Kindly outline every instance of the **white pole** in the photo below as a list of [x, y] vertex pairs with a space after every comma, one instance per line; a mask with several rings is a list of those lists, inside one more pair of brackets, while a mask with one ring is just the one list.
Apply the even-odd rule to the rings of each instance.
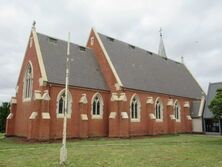
[[66, 61], [66, 73], [65, 77], [66, 75], [65, 82], [66, 80], [65, 85], [65, 103], [64, 114], [63, 129], [63, 133], [62, 146], [60, 150], [60, 164], [65, 164], [65, 163], [67, 159], [67, 155], [66, 140], [67, 123], [67, 119], [68, 105], [68, 92], [69, 76], [69, 63], [70, 47], [70, 31], [68, 34], [67, 54]]

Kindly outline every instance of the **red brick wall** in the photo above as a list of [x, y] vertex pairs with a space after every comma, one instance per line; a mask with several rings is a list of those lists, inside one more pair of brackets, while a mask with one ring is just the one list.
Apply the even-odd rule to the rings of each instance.
[[[16, 95], [17, 101], [17, 107], [15, 123], [15, 135], [20, 136], [27, 136], [28, 124], [28, 119], [33, 111], [34, 111], [34, 105], [33, 100], [28, 102], [23, 102], [23, 79], [26, 72], [27, 66], [28, 68], [29, 61], [31, 61], [33, 68], [33, 82], [32, 97], [34, 93], [34, 90], [42, 90], [45, 88], [43, 87], [39, 87], [39, 78], [41, 78], [41, 74], [39, 65], [38, 63], [36, 49], [34, 44], [34, 40], [31, 48], [30, 48], [28, 43], [27, 48], [25, 55], [21, 69], [19, 77], [17, 84], [19, 86], [18, 91]], [[30, 38], [32, 35], [31, 33]]]
[[138, 91], [126, 90], [127, 101], [127, 105], [125, 110], [127, 111], [129, 116], [130, 116], [130, 102], [132, 95], [137, 94], [140, 99], [141, 103], [141, 105], [140, 122], [133, 122], [129, 121], [130, 123], [130, 135], [147, 135], [147, 128], [150, 129], [147, 126], [147, 120], [149, 120], [149, 118], [147, 112], [151, 113], [155, 113], [153, 108], [153, 111], [147, 111], [147, 105], [146, 103], [147, 97], [153, 97], [155, 103], [155, 101], [158, 96], [161, 100], [163, 104], [163, 120], [164, 121], [160, 122], [155, 121], [154, 126], [154, 133], [157, 134], [164, 134], [168, 133], [168, 126], [167, 117], [170, 117], [167, 113], [167, 103], [169, 98], [171, 98], [175, 101], [177, 99], [181, 106], [181, 122], [177, 122], [176, 125], [176, 131], [179, 132], [186, 132], [185, 127], [185, 121], [187, 120], [186, 115], [189, 115], [189, 113], [184, 111], [184, 107], [183, 106], [185, 101], [190, 101], [190, 99], [173, 96], [170, 96], [161, 94], [144, 92]]
[[[18, 81], [19, 90], [16, 95], [17, 101], [15, 124], [15, 135], [28, 137], [30, 124], [29, 118], [32, 112], [41, 108], [45, 108], [45, 112], [49, 111], [51, 118], [49, 121], [42, 121], [42, 125], [48, 126], [45, 131], [37, 128], [41, 121], [35, 121], [34, 126], [35, 132], [34, 136], [37, 138], [43, 138], [47, 139], [47, 134], [51, 139], [62, 138], [63, 122], [63, 118], [57, 118], [56, 112], [57, 102], [57, 97], [60, 91], [64, 89], [64, 86], [54, 84], [50, 84], [40, 87], [39, 84], [39, 79], [41, 75], [34, 43], [30, 49], [28, 45]], [[118, 110], [115, 102], [110, 102], [111, 93], [116, 91], [115, 85], [116, 79], [95, 36], [94, 32], [92, 30], [89, 37], [94, 36], [94, 45], [90, 46], [90, 37], [87, 46], [92, 47], [96, 55], [97, 61], [98, 61], [107, 84], [111, 92], [74, 87], [70, 87], [70, 92], [72, 96], [72, 113], [71, 117], [67, 122], [67, 134], [69, 138], [79, 137], [81, 131], [88, 132], [83, 134], [86, 136], [109, 136], [109, 114], [111, 111]], [[134, 90], [127, 89], [123, 90], [126, 94], [127, 98], [126, 102], [121, 103], [121, 107], [117, 117], [118, 121], [114, 121], [113, 128], [121, 128], [117, 134], [124, 136], [131, 135], [129, 136], [153, 134], [164, 134], [168, 133], [168, 122], [167, 118], [170, 114], [166, 111], [168, 99], [171, 98], [175, 101], [177, 99], [181, 106], [181, 122], [176, 122], [176, 131], [181, 133], [191, 131], [188, 126], [191, 122], [187, 121], [186, 115], [189, 115], [189, 110], [185, 110], [183, 106], [185, 101], [191, 102], [192, 99], [185, 98], [155, 93]], [[33, 84], [33, 95], [35, 90], [39, 90], [42, 92], [47, 89], [51, 98], [48, 105], [45, 102], [37, 104], [37, 101], [24, 102], [22, 97], [23, 89], [23, 80], [29, 61], [32, 61], [34, 75]], [[162, 100], [164, 109], [163, 114], [163, 122], [158, 122], [154, 121], [154, 129], [152, 130], [149, 123], [149, 113], [154, 113], [153, 104], [150, 108], [146, 103], [147, 97], [153, 97], [154, 101], [158, 96]], [[91, 119], [91, 99], [96, 92], [98, 92], [102, 95], [104, 103], [103, 119]], [[137, 94], [141, 102], [140, 122], [130, 122], [130, 99], [135, 92]], [[83, 94], [86, 94], [88, 102], [83, 108], [87, 110], [83, 112], [88, 115], [88, 121], [82, 126], [80, 126], [81, 121], [80, 116], [80, 106], [79, 101]], [[127, 112], [129, 116], [128, 123], [126, 119], [124, 124], [119, 123], [121, 122], [120, 112]], [[45, 105], [44, 107], [40, 107], [40, 105]], [[39, 115], [39, 119], [41, 119], [41, 115]], [[85, 128], [87, 129], [81, 129], [80, 127]]]
[[[112, 91], [116, 91], [115, 86], [114, 86], [117, 82], [115, 77], [105, 56], [103, 51], [94, 32], [93, 33], [93, 29], [90, 33], [89, 38], [87, 43], [87, 47], [92, 48], [94, 50], [97, 60], [99, 64], [104, 77], [107, 84], [111, 92]], [[91, 37], [94, 37], [94, 44], [92, 45], [91, 46], [90, 41]]]
[[[79, 137], [79, 131], [81, 130], [79, 126], [80, 116], [80, 106], [79, 101], [82, 96], [82, 94], [86, 94], [87, 99], [88, 101], [86, 109], [87, 109], [88, 121], [88, 135], [91, 136], [107, 136], [108, 134], [108, 116], [109, 110], [108, 105], [109, 93], [107, 92], [101, 91], [91, 90], [76, 88], [69, 88], [69, 90], [72, 95], [72, 111], [71, 118], [68, 119], [67, 124], [67, 134], [68, 138]], [[50, 113], [51, 117], [50, 130], [50, 138], [62, 138], [63, 118], [57, 118], [56, 112], [57, 104], [56, 106], [57, 101], [57, 97], [60, 91], [64, 89], [64, 87], [53, 85], [50, 89], [49, 94], [51, 98], [50, 103]], [[92, 119], [91, 116], [91, 100], [93, 96], [93, 95], [98, 92], [99, 92], [103, 98], [104, 102], [103, 119]]]

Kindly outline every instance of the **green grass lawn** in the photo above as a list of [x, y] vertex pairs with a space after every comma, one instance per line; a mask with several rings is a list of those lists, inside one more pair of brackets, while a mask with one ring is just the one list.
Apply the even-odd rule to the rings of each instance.
[[[152, 138], [148, 137], [133, 139], [109, 139], [103, 138], [99, 139], [77, 140], [70, 140], [67, 145], [68, 151], [68, 161], [66, 166], [87, 167], [163, 167], [222, 167], [222, 137], [194, 135], [179, 135], [177, 136], [164, 136]], [[59, 152], [61, 145], [60, 143], [31, 143], [25, 142], [20, 139], [10, 138], [4, 138], [4, 134], [0, 134], [0, 167], [8, 166], [11, 167], [27, 167], [25, 166], [36, 167], [59, 166]]]

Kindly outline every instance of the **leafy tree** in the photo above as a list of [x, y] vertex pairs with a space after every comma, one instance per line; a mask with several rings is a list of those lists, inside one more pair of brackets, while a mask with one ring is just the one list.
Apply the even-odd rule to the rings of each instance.
[[5, 132], [6, 125], [6, 121], [8, 114], [9, 116], [10, 110], [10, 104], [7, 102], [3, 102], [1, 106], [0, 107], [0, 132]]
[[214, 98], [211, 102], [209, 106], [208, 106], [210, 110], [213, 114], [215, 119], [218, 120], [222, 118], [222, 89], [218, 89], [216, 92], [216, 96]]

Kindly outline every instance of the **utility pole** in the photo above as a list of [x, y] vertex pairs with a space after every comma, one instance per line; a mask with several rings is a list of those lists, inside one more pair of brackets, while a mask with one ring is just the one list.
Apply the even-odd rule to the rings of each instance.
[[65, 103], [64, 114], [63, 129], [63, 133], [62, 146], [60, 150], [60, 164], [65, 164], [65, 163], [67, 159], [67, 155], [66, 140], [67, 125], [67, 121], [68, 105], [68, 92], [69, 76], [69, 65], [70, 67], [69, 63], [70, 47], [70, 33], [69, 31], [68, 35], [67, 52], [66, 61], [66, 65], [65, 82]]

